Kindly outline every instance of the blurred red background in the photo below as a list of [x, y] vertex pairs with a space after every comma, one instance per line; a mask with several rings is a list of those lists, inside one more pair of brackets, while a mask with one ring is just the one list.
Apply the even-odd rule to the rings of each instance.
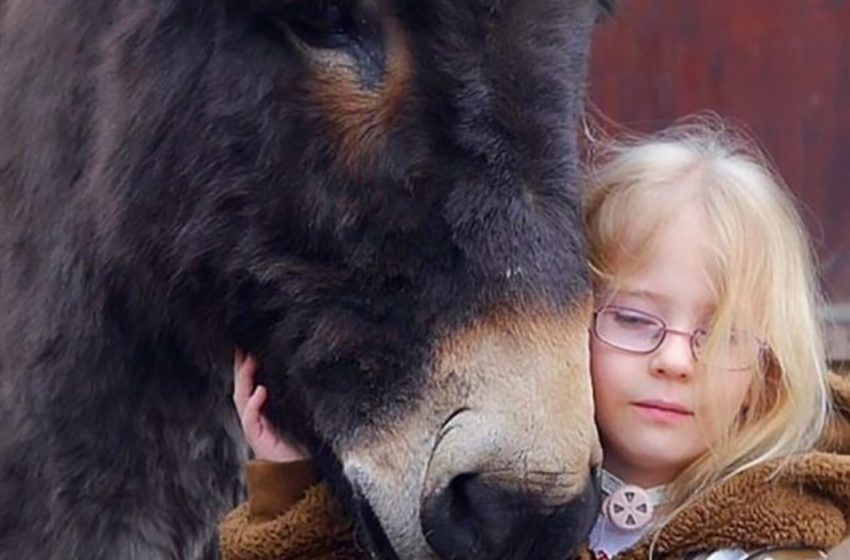
[[850, 360], [850, 0], [719, 0], [701, 1], [663, 0], [621, 0], [614, 15], [597, 29], [592, 60], [589, 94], [592, 104], [607, 117], [632, 129], [647, 131], [663, 127], [682, 115], [710, 109], [745, 126], [757, 137], [800, 202], [821, 263], [823, 285], [830, 303], [824, 314], [829, 326], [830, 352], [835, 359]]

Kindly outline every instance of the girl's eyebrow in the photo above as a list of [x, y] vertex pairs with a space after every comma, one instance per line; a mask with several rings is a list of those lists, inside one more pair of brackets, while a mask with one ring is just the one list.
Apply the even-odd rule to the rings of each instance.
[[659, 293], [646, 289], [619, 289], [614, 293], [624, 295], [648, 299], [656, 303], [669, 303], [669, 298]]
[[[621, 294], [627, 296], [647, 299], [657, 305], [661, 305], [662, 306], [671, 304], [671, 299], [663, 294], [644, 288], [636, 288], [632, 289], [620, 289], [615, 292], [615, 295]], [[708, 302], [704, 302], [699, 307], [701, 313], [713, 313], [716, 306], [712, 303]]]

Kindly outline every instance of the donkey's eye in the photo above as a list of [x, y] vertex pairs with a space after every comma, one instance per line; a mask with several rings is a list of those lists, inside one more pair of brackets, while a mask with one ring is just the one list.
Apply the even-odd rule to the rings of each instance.
[[295, 0], [287, 3], [276, 17], [277, 23], [285, 25], [309, 45], [318, 48], [338, 48], [344, 46], [350, 41], [354, 23], [354, 0]]

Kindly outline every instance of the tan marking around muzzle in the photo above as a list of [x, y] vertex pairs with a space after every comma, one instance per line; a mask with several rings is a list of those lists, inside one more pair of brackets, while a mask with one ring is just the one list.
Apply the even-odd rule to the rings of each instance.
[[497, 311], [442, 339], [435, 349], [428, 387], [415, 408], [405, 418], [378, 433], [366, 434], [341, 454], [346, 474], [367, 496], [380, 519], [393, 522], [384, 529], [403, 557], [424, 557], [428, 548], [419, 531], [419, 510], [423, 497], [444, 490], [455, 476], [474, 473], [504, 490], [534, 496], [542, 506], [558, 506], [570, 502], [590, 484], [591, 467], [601, 464], [601, 450], [594, 421], [589, 366], [588, 329], [592, 301], [589, 296], [567, 314]]
[[[428, 483], [436, 488], [448, 484], [450, 477], [466, 472], [477, 472], [504, 488], [537, 494], [552, 506], [563, 503], [582, 491], [587, 483], [590, 466], [601, 463], [601, 451], [593, 418], [593, 408], [589, 369], [588, 332], [589, 299], [569, 315], [498, 313], [445, 341], [441, 346], [435, 370], [438, 379], [460, 378], [469, 394], [464, 403], [471, 411], [459, 415], [436, 449], [430, 466]], [[450, 381], [444, 390], [452, 393], [454, 384]]]

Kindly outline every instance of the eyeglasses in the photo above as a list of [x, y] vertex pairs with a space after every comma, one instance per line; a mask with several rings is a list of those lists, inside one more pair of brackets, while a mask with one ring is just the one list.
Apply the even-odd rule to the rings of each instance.
[[668, 328], [662, 319], [646, 312], [627, 307], [610, 305], [601, 307], [594, 312], [592, 330], [594, 335], [603, 342], [618, 349], [637, 354], [648, 354], [657, 350], [662, 344], [669, 333], [688, 337], [692, 354], [695, 360], [706, 365], [732, 370], [746, 370], [757, 364], [761, 357], [764, 345], [757, 337], [745, 331], [735, 330], [731, 331], [726, 341], [709, 357], [712, 363], [706, 363], [706, 347], [711, 333], [706, 329], [702, 328], [689, 332], [681, 331]]

